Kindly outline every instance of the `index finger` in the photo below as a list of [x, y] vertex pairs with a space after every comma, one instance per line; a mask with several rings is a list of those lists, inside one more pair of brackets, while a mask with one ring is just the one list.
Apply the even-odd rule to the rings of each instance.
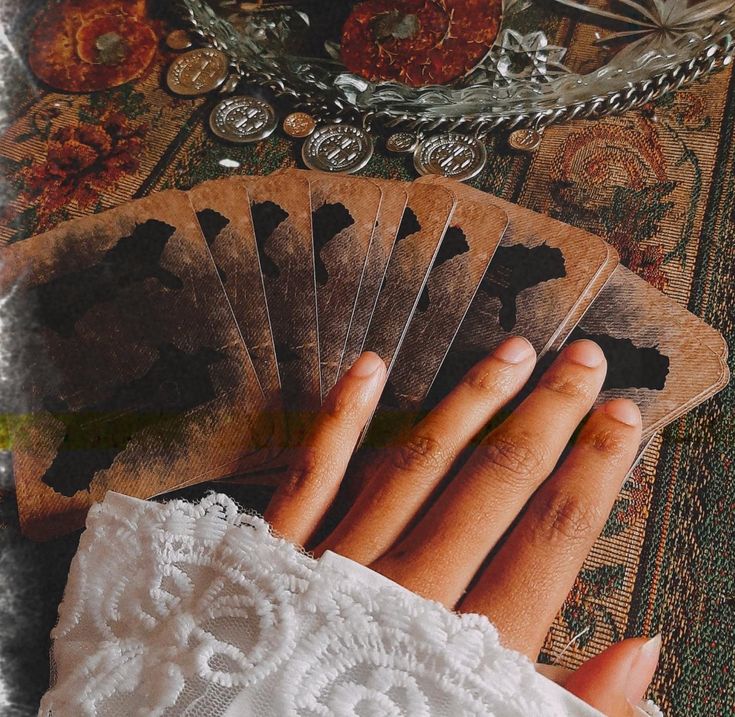
[[330, 392], [315, 422], [298, 451], [297, 457], [272, 499], [264, 516], [276, 533], [303, 547], [315, 531], [335, 497], [361, 432], [375, 409], [386, 378], [386, 366], [376, 353], [365, 352]]

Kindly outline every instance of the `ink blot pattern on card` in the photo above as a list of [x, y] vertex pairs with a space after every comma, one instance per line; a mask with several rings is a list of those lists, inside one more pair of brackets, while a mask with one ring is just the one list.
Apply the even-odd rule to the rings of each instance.
[[375, 351], [385, 361], [389, 374], [368, 437], [387, 437], [407, 428], [511, 334], [528, 337], [540, 358], [528, 391], [566, 342], [585, 338], [599, 343], [608, 358], [608, 372], [598, 403], [625, 396], [641, 406], [644, 440], [727, 383], [726, 349], [720, 335], [621, 266], [614, 250], [599, 238], [461, 184], [429, 176], [413, 184], [288, 170], [265, 177], [234, 176], [201, 184], [188, 192], [164, 192], [110, 211], [64, 224], [51, 232], [7, 247], [0, 268], [0, 290], [29, 320], [12, 361], [23, 361], [23, 405], [12, 420], [14, 469], [21, 522], [26, 534], [44, 539], [82, 526], [86, 510], [111, 490], [146, 499], [189, 484], [242, 474], [255, 481], [287, 466], [292, 447], [299, 447], [330, 389], [364, 349]]

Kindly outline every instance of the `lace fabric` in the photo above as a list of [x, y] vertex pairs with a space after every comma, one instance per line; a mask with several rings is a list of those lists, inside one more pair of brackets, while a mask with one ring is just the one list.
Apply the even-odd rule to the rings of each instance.
[[316, 560], [272, 534], [263, 519], [241, 512], [227, 496], [211, 495], [194, 505], [180, 500], [159, 505], [109, 492], [104, 501], [92, 508], [70, 574], [53, 639], [54, 682], [40, 704], [42, 717], [101, 716], [267, 717], [476, 715], [597, 717], [601, 714], [542, 676], [524, 656], [502, 647], [495, 627], [481, 615], [458, 615], [409, 591], [370, 570], [331, 552]]

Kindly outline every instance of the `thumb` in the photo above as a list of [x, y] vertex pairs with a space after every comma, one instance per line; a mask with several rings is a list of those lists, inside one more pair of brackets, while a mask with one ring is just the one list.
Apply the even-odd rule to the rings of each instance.
[[627, 639], [612, 646], [585, 663], [565, 680], [564, 687], [577, 696], [609, 717], [632, 717], [642, 714], [634, 708], [643, 698], [657, 668], [661, 645], [661, 635], [651, 639], [641, 638]]

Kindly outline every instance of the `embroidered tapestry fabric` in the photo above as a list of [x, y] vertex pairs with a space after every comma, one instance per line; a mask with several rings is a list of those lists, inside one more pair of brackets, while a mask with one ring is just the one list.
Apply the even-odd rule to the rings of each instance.
[[271, 533], [263, 519], [240, 512], [232, 499], [212, 493], [195, 505], [181, 500], [159, 504], [110, 493], [90, 512], [52, 636], [55, 683], [41, 703], [41, 717], [167, 717], [234, 717], [241, 714], [256, 717], [350, 717], [356, 715], [423, 717], [446, 715], [513, 717], [597, 717], [601, 714], [537, 673], [528, 658], [501, 646], [496, 629], [484, 616], [452, 613], [439, 604], [420, 597], [370, 570], [330, 552], [317, 561]]
[[[622, 637], [663, 633], [662, 659], [650, 691], [667, 714], [706, 717], [731, 713], [735, 698], [735, 580], [732, 514], [735, 503], [735, 381], [724, 391], [665, 430], [654, 442], [622, 492], [608, 523], [550, 631], [541, 657], [573, 668]], [[594, 122], [580, 120], [549, 128], [534, 156], [509, 152], [503, 137], [490, 137], [487, 168], [471, 183], [484, 190], [598, 234], [617, 247], [623, 263], [723, 333], [730, 346], [729, 368], [735, 372], [735, 153], [735, 85], [731, 67], [636, 111]], [[157, 58], [141, 79], [110, 91], [73, 95], [53, 92], [35, 82], [23, 66], [24, 38], [34, 10], [46, 0], [3, 0], [6, 35], [18, 40], [17, 57], [3, 56], [7, 117], [0, 135], [0, 169], [4, 176], [0, 243], [20, 241], [72, 217], [95, 212], [165, 188], [187, 188], [199, 182], [235, 173], [264, 173], [298, 163], [299, 147], [276, 132], [265, 142], [245, 146], [223, 145], [207, 131], [209, 98], [177, 99], [162, 89], [161, 76], [173, 56], [162, 44]], [[31, 544], [18, 534], [11, 473], [0, 470], [0, 613], [0, 713], [8, 717], [33, 716], [48, 684], [48, 640], [76, 544], [77, 536], [42, 545]], [[582, 53], [593, 44], [595, 27], [569, 18], [548, 39]], [[402, 179], [415, 178], [410, 160], [378, 150], [363, 175]], [[269, 494], [260, 488], [217, 487], [248, 507], [264, 508]], [[0, 307], [2, 331], [13, 329]]]

